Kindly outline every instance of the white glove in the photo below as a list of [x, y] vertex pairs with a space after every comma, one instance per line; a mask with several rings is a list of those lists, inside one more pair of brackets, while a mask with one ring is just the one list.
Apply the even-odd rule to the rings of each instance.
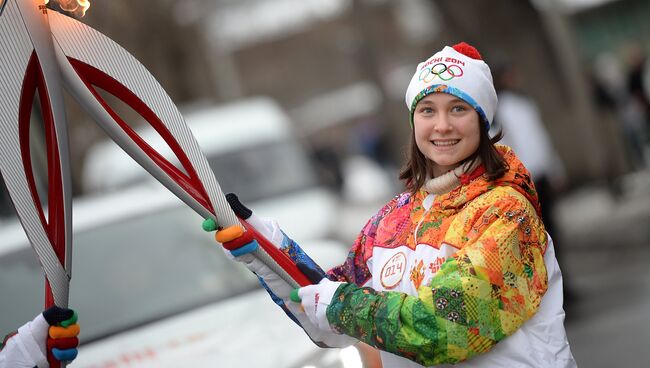
[[[268, 267], [251, 254], [247, 254], [236, 258], [240, 262], [246, 265], [247, 268], [253, 272], [264, 281], [270, 291], [283, 301], [288, 310], [298, 322], [298, 323], [313, 341], [323, 347], [346, 347], [354, 344], [359, 341], [348, 336], [335, 333], [329, 329], [329, 324], [327, 325], [328, 329], [323, 329], [315, 323], [301, 307], [300, 304], [289, 302], [290, 294], [293, 288]], [[334, 283], [327, 279], [323, 279], [319, 285], [327, 282], [338, 285], [341, 283]], [[330, 299], [336, 289], [335, 287], [330, 295]]]
[[46, 344], [49, 325], [41, 313], [38, 316], [18, 329], [17, 334], [8, 339], [6, 345], [0, 352], [0, 368], [16, 368], [49, 367], [46, 356]]
[[299, 289], [298, 294], [301, 300], [301, 305], [304, 312], [309, 320], [313, 325], [318, 327], [320, 331], [331, 333], [334, 333], [327, 318], [326, 312], [337, 289], [341, 286], [342, 282], [335, 282], [328, 279], [323, 279], [319, 284], [306, 286]]

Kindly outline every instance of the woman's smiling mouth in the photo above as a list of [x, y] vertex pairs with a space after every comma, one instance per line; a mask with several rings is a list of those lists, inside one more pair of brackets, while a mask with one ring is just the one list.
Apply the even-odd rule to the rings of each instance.
[[447, 147], [452, 146], [456, 144], [461, 140], [459, 139], [454, 139], [450, 140], [432, 140], [431, 142], [434, 146], [441, 147]]

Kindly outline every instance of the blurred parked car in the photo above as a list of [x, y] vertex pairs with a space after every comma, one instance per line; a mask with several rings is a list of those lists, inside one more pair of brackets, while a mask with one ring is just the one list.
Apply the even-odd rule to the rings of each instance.
[[[139, 186], [114, 193], [76, 201], [74, 205], [74, 245], [70, 305], [79, 311], [82, 328], [80, 354], [72, 367], [301, 367], [308, 365], [319, 367], [343, 367], [345, 356], [336, 349], [318, 349], [308, 338], [270, 299], [252, 274], [242, 266], [228, 260], [210, 235], [200, 229], [201, 218], [165, 189]], [[0, 318], [0, 331], [7, 333], [42, 310], [44, 283], [40, 266], [19, 223], [15, 222], [0, 228], [0, 293], [3, 297]], [[308, 239], [298, 226], [294, 230], [294, 236], [308, 253], [325, 267], [331, 267], [344, 258], [347, 250], [339, 244], [329, 240]], [[258, 212], [273, 211], [271, 205]]]

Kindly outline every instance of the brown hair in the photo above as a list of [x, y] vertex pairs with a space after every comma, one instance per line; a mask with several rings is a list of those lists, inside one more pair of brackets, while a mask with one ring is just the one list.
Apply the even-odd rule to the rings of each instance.
[[[503, 157], [497, 150], [495, 144], [504, 136], [500, 130], [494, 137], [490, 138], [484, 121], [479, 120], [479, 124], [481, 124], [479, 145], [476, 151], [462, 162], [474, 161], [480, 158], [482, 163], [486, 170], [484, 175], [488, 180], [493, 181], [503, 176], [509, 168]], [[413, 128], [405, 165], [401, 169], [399, 175], [399, 179], [404, 180], [406, 188], [413, 193], [417, 192], [424, 184], [428, 177], [433, 177], [433, 166], [431, 161], [421, 153], [417, 146], [415, 139], [414, 129]]]

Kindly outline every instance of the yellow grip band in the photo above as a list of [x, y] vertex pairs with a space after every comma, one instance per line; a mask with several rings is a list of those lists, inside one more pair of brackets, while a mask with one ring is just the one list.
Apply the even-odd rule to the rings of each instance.
[[238, 225], [233, 225], [216, 232], [215, 236], [216, 242], [223, 243], [231, 241], [240, 237], [244, 234], [244, 230], [242, 226]]
[[79, 324], [74, 324], [67, 327], [55, 326], [51, 326], [49, 329], [49, 336], [54, 339], [75, 337], [79, 334], [80, 330]]

